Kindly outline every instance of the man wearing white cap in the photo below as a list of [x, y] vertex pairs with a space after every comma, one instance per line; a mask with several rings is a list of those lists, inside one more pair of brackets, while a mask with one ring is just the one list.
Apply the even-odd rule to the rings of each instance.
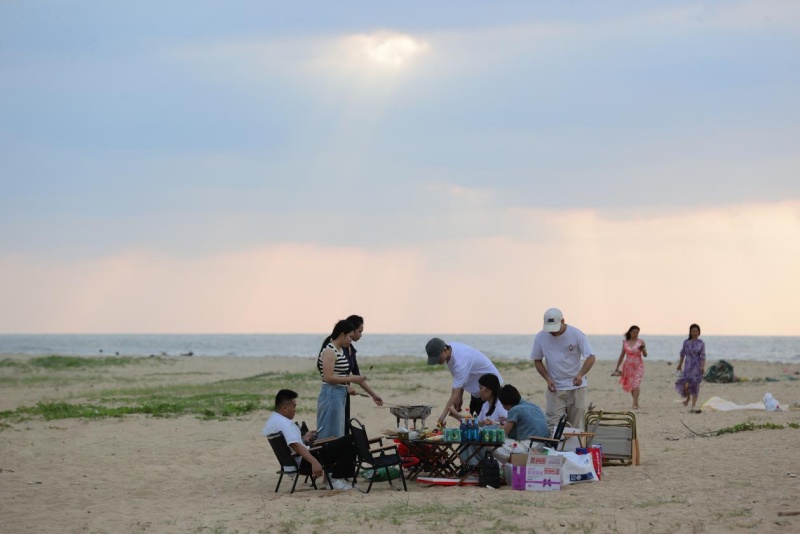
[[536, 334], [530, 357], [539, 373], [547, 382], [546, 410], [548, 426], [552, 428], [556, 426], [562, 414], [566, 413], [571, 427], [583, 427], [586, 410], [586, 392], [588, 384], [585, 375], [589, 372], [595, 361], [593, 350], [582, 331], [564, 322], [562, 311], [552, 307], [544, 313], [544, 329]]

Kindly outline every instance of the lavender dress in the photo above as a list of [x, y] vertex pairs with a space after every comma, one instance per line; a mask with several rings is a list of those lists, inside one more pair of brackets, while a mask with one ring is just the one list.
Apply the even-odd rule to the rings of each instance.
[[685, 340], [680, 355], [684, 357], [683, 371], [681, 376], [677, 380], [675, 384], [675, 389], [680, 395], [684, 396], [684, 384], [688, 384], [689, 395], [696, 396], [699, 394], [699, 386], [703, 379], [702, 367], [705, 360], [705, 346], [703, 341], [699, 338], [693, 340], [689, 339]]

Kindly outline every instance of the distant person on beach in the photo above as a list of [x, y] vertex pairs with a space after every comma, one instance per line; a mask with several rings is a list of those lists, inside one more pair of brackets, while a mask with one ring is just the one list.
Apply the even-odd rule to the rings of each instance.
[[356, 327], [348, 320], [341, 320], [336, 323], [330, 336], [326, 337], [321, 346], [317, 361], [317, 368], [323, 381], [318, 398], [317, 411], [318, 438], [337, 437], [345, 436], [345, 408], [349, 384], [362, 384], [366, 381], [365, 377], [358, 375], [349, 375], [350, 365], [343, 352], [343, 348], [350, 345]]
[[586, 411], [586, 393], [588, 385], [586, 375], [594, 364], [596, 359], [591, 346], [582, 331], [565, 323], [561, 310], [552, 307], [545, 312], [543, 329], [536, 334], [530, 357], [539, 373], [547, 381], [546, 409], [548, 426], [552, 429], [557, 425], [562, 414], [566, 413], [571, 427], [583, 428]]
[[[622, 386], [624, 391], [631, 393], [633, 401], [632, 406], [633, 410], [639, 409], [639, 403], [640, 387], [644, 372], [643, 357], [647, 357], [647, 350], [644, 340], [637, 338], [640, 331], [639, 326], [633, 325], [628, 330], [625, 335], [625, 339], [622, 344], [622, 349], [615, 370], [611, 376], [621, 376], [619, 382]], [[622, 364], [622, 371], [619, 370]], [[622, 360], [625, 359], [624, 366]]]
[[[343, 490], [349, 490], [353, 486], [346, 480], [353, 477], [356, 454], [352, 440], [347, 438], [334, 439], [324, 443], [315, 443], [319, 438], [318, 432], [312, 430], [303, 435], [298, 427], [292, 422], [296, 413], [298, 394], [292, 390], [282, 389], [276, 394], [274, 411], [267, 421], [261, 433], [266, 436], [281, 432], [288, 446], [298, 455], [297, 459], [298, 467], [303, 461], [310, 465], [312, 474], [316, 477], [322, 476], [324, 470], [328, 470], [331, 478], [331, 483], [334, 489]], [[319, 458], [313, 455], [308, 449], [311, 444], [322, 447], [317, 453]]]
[[495, 366], [488, 357], [478, 350], [463, 343], [457, 342], [446, 343], [442, 339], [434, 337], [428, 341], [425, 348], [428, 358], [428, 365], [446, 364], [453, 378], [451, 394], [438, 420], [439, 426], [443, 426], [451, 408], [460, 413], [462, 409], [464, 390], [471, 394], [469, 409], [470, 413], [479, 413], [482, 409], [484, 401], [480, 397], [479, 378], [485, 374], [494, 374], [502, 385], [503, 380]]
[[675, 389], [683, 398], [683, 405], [687, 406], [690, 399], [692, 403], [690, 413], [701, 413], [701, 410], [696, 408], [696, 404], [699, 393], [699, 388], [705, 372], [705, 344], [699, 337], [701, 333], [699, 325], [693, 323], [690, 327], [689, 336], [684, 342], [680, 354], [680, 359], [676, 370], [683, 371], [675, 384]]
[[532, 436], [543, 437], [550, 437], [546, 416], [539, 406], [521, 398], [519, 391], [513, 385], [504, 385], [499, 392], [498, 398], [508, 413], [504, 428], [507, 438], [519, 441]]
[[[356, 355], [357, 351], [353, 343], [359, 341], [362, 336], [364, 328], [364, 318], [358, 315], [351, 315], [347, 319], [355, 328], [350, 345], [343, 348], [343, 352], [349, 363], [349, 374], [354, 375], [361, 375], [358, 364]], [[347, 386], [348, 394], [346, 397], [345, 410], [345, 434], [349, 433], [349, 422], [351, 418], [350, 411], [350, 397], [358, 394], [356, 390], [350, 385]], [[383, 399], [371, 388], [367, 382], [364, 382], [359, 385], [373, 400], [377, 406], [383, 406]]]

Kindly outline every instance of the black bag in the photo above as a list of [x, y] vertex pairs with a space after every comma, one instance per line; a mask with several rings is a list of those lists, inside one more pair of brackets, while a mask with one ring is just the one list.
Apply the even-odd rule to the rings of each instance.
[[484, 458], [480, 460], [478, 465], [479, 471], [479, 487], [485, 487], [500, 488], [500, 470], [498, 462], [495, 459], [490, 451], [486, 451]]
[[703, 379], [707, 382], [718, 383], [730, 383], [736, 381], [733, 366], [728, 362], [724, 360], [720, 360], [708, 368]]

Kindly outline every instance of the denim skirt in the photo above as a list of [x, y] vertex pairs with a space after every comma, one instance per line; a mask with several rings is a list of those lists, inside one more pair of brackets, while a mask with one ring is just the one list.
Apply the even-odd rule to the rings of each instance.
[[318, 397], [317, 412], [317, 429], [321, 429], [317, 436], [319, 438], [335, 437], [337, 438], [344, 435], [345, 421], [345, 404], [347, 396], [347, 385], [334, 385], [323, 383]]

